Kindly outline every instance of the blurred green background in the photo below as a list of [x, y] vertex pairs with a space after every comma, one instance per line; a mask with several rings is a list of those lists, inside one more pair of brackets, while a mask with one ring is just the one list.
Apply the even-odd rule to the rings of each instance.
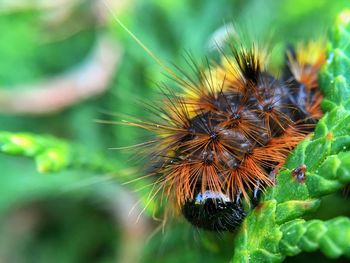
[[[147, 116], [139, 101], [152, 102], [159, 92], [156, 83], [171, 82], [165, 75], [163, 69], [118, 25], [111, 14], [116, 14], [143, 43], [167, 64], [184, 65], [184, 54], [188, 51], [196, 58], [200, 59], [211, 53], [208, 44], [214, 32], [225, 24], [233, 23], [242, 31], [263, 40], [267, 38], [280, 49], [274, 60], [279, 61], [284, 45], [310, 39], [325, 37], [337, 13], [350, 5], [348, 0], [327, 1], [323, 0], [268, 0], [264, 1], [230, 0], [106, 0], [109, 8], [100, 0], [66, 0], [52, 1], [0, 0], [0, 131], [27, 132], [52, 135], [84, 146], [88, 152], [100, 152], [109, 156], [117, 168], [113, 176], [84, 169], [72, 169], [55, 173], [38, 173], [31, 159], [0, 154], [0, 262], [58, 262], [228, 262], [233, 253], [233, 234], [217, 234], [201, 232], [181, 220], [170, 220], [163, 231], [159, 221], [148, 218], [146, 213], [136, 222], [139, 207], [130, 217], [129, 212], [137, 201], [137, 196], [131, 187], [120, 185], [120, 180], [115, 180], [120, 171], [136, 165], [129, 151], [113, 150], [109, 148], [131, 145], [142, 141], [144, 135], [139, 130], [119, 125], [107, 125], [95, 122], [96, 119], [109, 120], [119, 119], [113, 113], [130, 115], [142, 118]], [[340, 194], [325, 198], [319, 213], [313, 216], [319, 218], [329, 218], [341, 214], [350, 214], [346, 198]], [[329, 262], [318, 253], [301, 255], [286, 262]]]

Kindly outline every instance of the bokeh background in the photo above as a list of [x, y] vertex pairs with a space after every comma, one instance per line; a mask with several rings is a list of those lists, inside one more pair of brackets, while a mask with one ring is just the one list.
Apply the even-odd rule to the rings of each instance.
[[[172, 220], [162, 229], [160, 220], [152, 219], [147, 211], [138, 218], [142, 207], [138, 206], [139, 193], [131, 186], [121, 184], [118, 175], [137, 165], [130, 151], [109, 149], [142, 142], [144, 134], [136, 129], [119, 125], [110, 125], [99, 123], [94, 120], [116, 120], [124, 114], [131, 116], [148, 117], [139, 101], [153, 102], [159, 92], [157, 82], [171, 82], [162, 69], [115, 21], [112, 14], [121, 19], [135, 35], [167, 65], [184, 66], [184, 54], [189, 51], [193, 57], [200, 59], [213, 52], [208, 46], [214, 33], [223, 26], [231, 23], [242, 32], [248, 32], [260, 39], [267, 39], [277, 47], [276, 64], [281, 59], [284, 46], [303, 40], [325, 38], [337, 13], [350, 5], [348, 0], [329, 1], [325, 0], [250, 0], [104, 0], [58, 0], [54, 1], [36, 0], [0, 0], [0, 131], [29, 132], [37, 134], [48, 134], [85, 147], [87, 152], [100, 152], [108, 156], [116, 164], [115, 174], [111, 175], [82, 169], [71, 169], [54, 173], [38, 173], [33, 161], [26, 158], [0, 154], [0, 263], [119, 262], [228, 262], [233, 253], [233, 235], [206, 233], [195, 229], [182, 220]], [[329, 218], [341, 214], [350, 214], [349, 202], [341, 193], [326, 198], [319, 213], [313, 216], [319, 218]], [[329, 262], [321, 254], [302, 254], [286, 262]], [[338, 262], [347, 262], [341, 258]]]

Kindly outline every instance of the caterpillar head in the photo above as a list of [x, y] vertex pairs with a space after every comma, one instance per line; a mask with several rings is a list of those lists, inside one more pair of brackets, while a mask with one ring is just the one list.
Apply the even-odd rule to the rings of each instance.
[[182, 212], [184, 216], [191, 224], [200, 228], [205, 229], [211, 231], [234, 231], [240, 224], [244, 218], [246, 214], [241, 203], [238, 199], [237, 202], [232, 200], [227, 196], [220, 192], [214, 192], [206, 191], [203, 193], [199, 192], [194, 199], [186, 201], [182, 208]]

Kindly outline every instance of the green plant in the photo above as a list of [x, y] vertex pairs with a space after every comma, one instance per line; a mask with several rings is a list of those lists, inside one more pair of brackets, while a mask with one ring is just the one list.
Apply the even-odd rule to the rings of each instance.
[[[280, 262], [287, 256], [293, 256], [304, 251], [309, 252], [319, 249], [326, 255], [332, 258], [343, 256], [350, 257], [350, 220], [346, 217], [339, 217], [328, 220], [306, 219], [302, 218], [319, 207], [323, 196], [340, 190], [350, 182], [350, 152], [348, 152], [350, 140], [350, 77], [348, 73], [350, 69], [350, 12], [343, 12], [339, 17], [331, 34], [329, 42], [328, 53], [329, 58], [321, 74], [321, 87], [324, 94], [323, 108], [326, 114], [319, 122], [313, 136], [302, 142], [293, 152], [288, 159], [286, 164], [277, 177], [277, 183], [275, 187], [268, 189], [260, 205], [250, 213], [239, 230], [234, 242], [232, 262]], [[89, 149], [51, 136], [28, 133], [16, 133], [0, 131], [0, 151], [6, 154], [26, 156], [35, 160], [37, 169], [41, 173], [56, 172], [66, 170], [77, 169], [95, 173], [111, 173], [116, 180], [124, 181], [132, 177], [131, 173], [124, 170], [121, 164]], [[305, 183], [296, 181], [292, 174], [294, 169], [305, 164], [307, 168]]]

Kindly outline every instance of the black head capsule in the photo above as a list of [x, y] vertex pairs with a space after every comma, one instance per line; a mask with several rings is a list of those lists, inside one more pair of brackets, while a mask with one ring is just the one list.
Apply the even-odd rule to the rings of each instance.
[[182, 212], [186, 219], [193, 225], [206, 230], [215, 231], [234, 231], [240, 224], [246, 215], [240, 202], [234, 202], [227, 196], [222, 193], [210, 191], [206, 191], [203, 193], [199, 193], [196, 195], [194, 200], [189, 200], [183, 205]]

